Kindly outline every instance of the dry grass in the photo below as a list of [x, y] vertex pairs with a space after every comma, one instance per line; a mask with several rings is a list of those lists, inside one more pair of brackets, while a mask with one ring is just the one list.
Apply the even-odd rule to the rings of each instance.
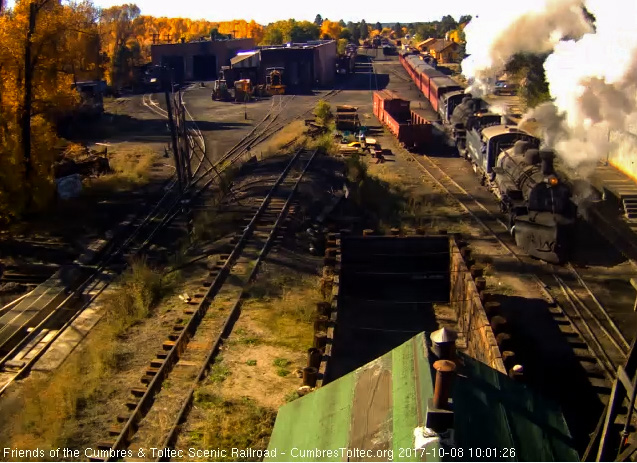
[[134, 146], [132, 147], [118, 147], [109, 153], [109, 164], [113, 172], [96, 178], [86, 180], [86, 188], [91, 192], [101, 192], [124, 191], [143, 184], [147, 183], [149, 178], [149, 171], [151, 167], [157, 159], [157, 155], [152, 149], [145, 147]]
[[106, 400], [110, 391], [102, 379], [120, 370], [127, 354], [118, 350], [118, 339], [133, 325], [148, 317], [159, 300], [172, 288], [173, 282], [167, 282], [142, 261], [133, 264], [103, 301], [104, 317], [81, 346], [50, 376], [34, 376], [25, 381], [18, 410], [9, 438], [12, 448], [54, 448], [67, 446], [73, 435], [77, 433], [76, 420], [80, 412], [93, 402]]
[[211, 461], [253, 461], [254, 457], [231, 455], [231, 448], [243, 449], [265, 450], [274, 425], [276, 414], [275, 410], [258, 405], [255, 401], [247, 397], [239, 399], [227, 399], [213, 392], [208, 387], [202, 387], [196, 393], [194, 406], [200, 410], [203, 419], [189, 432], [185, 439], [185, 444], [180, 448], [221, 449], [227, 449], [227, 458], [217, 457], [194, 460]]
[[287, 272], [276, 275], [263, 275], [251, 286], [250, 293], [251, 297], [244, 305], [244, 311], [263, 331], [260, 341], [267, 344], [304, 352], [312, 344], [313, 328], [313, 322], [315, 315], [316, 303], [323, 300], [319, 290], [320, 277], [301, 277], [291, 272]]
[[392, 184], [369, 172], [367, 164], [356, 154], [346, 159], [346, 168], [347, 178], [354, 187], [351, 193], [354, 201], [371, 214], [376, 229], [382, 231], [386, 228], [400, 227], [406, 208], [406, 195], [399, 184]]
[[303, 146], [307, 141], [306, 128], [303, 121], [294, 121], [282, 129], [272, 137], [259, 145], [259, 149], [261, 152], [261, 158], [264, 159], [285, 152], [291, 152]]

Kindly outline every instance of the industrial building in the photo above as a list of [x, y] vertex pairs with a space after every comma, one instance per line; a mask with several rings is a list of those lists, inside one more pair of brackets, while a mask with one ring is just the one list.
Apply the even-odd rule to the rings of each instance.
[[248, 78], [257, 83], [265, 83], [267, 70], [273, 68], [283, 68], [283, 84], [292, 91], [308, 91], [314, 87], [333, 86], [335, 77], [337, 54], [337, 46], [334, 40], [321, 40], [304, 43], [293, 43], [281, 46], [267, 46], [240, 53], [231, 60], [234, 79]]
[[174, 70], [174, 80], [178, 82], [193, 80], [213, 80], [217, 78], [221, 67], [230, 65], [230, 60], [241, 50], [251, 49], [255, 47], [254, 39], [250, 38], [218, 40], [205, 40], [182, 43], [168, 43], [151, 45], [151, 57], [153, 65], [164, 65], [170, 67]]

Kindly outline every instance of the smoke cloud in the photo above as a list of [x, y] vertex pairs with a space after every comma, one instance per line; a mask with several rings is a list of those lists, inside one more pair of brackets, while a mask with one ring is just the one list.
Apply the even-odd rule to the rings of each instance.
[[[467, 52], [472, 55], [463, 62], [463, 72], [474, 84], [472, 92], [489, 92], [495, 76], [502, 71], [513, 55], [519, 52], [550, 53], [544, 66], [553, 102], [542, 104], [526, 113], [522, 125], [531, 122], [538, 125], [546, 147], [555, 149], [566, 165], [584, 174], [592, 170], [597, 161], [608, 157], [625, 171], [637, 178], [637, 33], [637, 3], [618, 0], [555, 0], [546, 2], [539, 11], [537, 4], [510, 9], [502, 16], [499, 11], [476, 18], [466, 28]], [[594, 29], [584, 14], [582, 5], [595, 17]]]
[[547, 59], [544, 66], [551, 94], [554, 98], [554, 104], [565, 116], [564, 135], [558, 138], [555, 148], [566, 163], [573, 168], [579, 170], [602, 159], [608, 158], [629, 174], [637, 175], [637, 166], [632, 166], [637, 149], [637, 130], [637, 59], [637, 5], [633, 2], [587, 0], [586, 7], [596, 18], [596, 32], [585, 35], [581, 40], [558, 43], [554, 51]]
[[463, 74], [473, 83], [469, 91], [478, 96], [491, 92], [497, 76], [501, 73], [512, 56], [520, 52], [543, 53], [551, 51], [559, 41], [565, 38], [578, 38], [594, 30], [581, 9], [581, 0], [547, 0], [538, 2], [510, 2], [485, 11], [471, 21], [465, 29], [467, 43], [466, 50], [469, 55], [462, 63]]

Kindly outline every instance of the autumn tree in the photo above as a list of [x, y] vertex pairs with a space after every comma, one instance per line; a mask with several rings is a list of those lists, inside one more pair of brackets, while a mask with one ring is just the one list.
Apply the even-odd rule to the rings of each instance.
[[383, 28], [381, 23], [379, 22], [378, 21], [375, 25], [375, 31], [376, 29], [379, 33], [381, 32]]
[[315, 24], [319, 27], [321, 27], [324, 20], [320, 14], [317, 14], [315, 18], [314, 23]]
[[326, 19], [323, 22], [320, 30], [321, 38], [338, 39], [343, 29], [338, 22], [334, 22]]
[[97, 32], [94, 20], [95, 11], [89, 3], [70, 4], [66, 5], [54, 0], [18, 0], [12, 8], [0, 14], [0, 116], [0, 219], [6, 221], [19, 216], [26, 210], [36, 210], [46, 205], [52, 198], [54, 191], [52, 171], [56, 141], [56, 124], [61, 115], [71, 111], [78, 104], [78, 94], [71, 86], [78, 76], [88, 75], [100, 77], [99, 43], [96, 38]]
[[393, 29], [394, 33], [398, 36], [402, 33], [402, 27], [400, 23], [398, 22], [394, 25]]
[[108, 75], [110, 83], [117, 87], [127, 85], [131, 82], [133, 75], [133, 67], [142, 63], [141, 49], [135, 33], [135, 26], [134, 22], [140, 15], [140, 9], [134, 4], [125, 4], [120, 6], [114, 6], [101, 11], [99, 20], [100, 34], [111, 63]]

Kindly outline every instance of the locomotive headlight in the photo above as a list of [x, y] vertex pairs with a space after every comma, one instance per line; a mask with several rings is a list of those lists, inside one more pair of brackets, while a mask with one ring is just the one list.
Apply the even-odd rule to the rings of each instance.
[[555, 177], [551, 177], [547, 179], [547, 183], [549, 183], [549, 185], [554, 186], [558, 184], [559, 182], [557, 178]]

